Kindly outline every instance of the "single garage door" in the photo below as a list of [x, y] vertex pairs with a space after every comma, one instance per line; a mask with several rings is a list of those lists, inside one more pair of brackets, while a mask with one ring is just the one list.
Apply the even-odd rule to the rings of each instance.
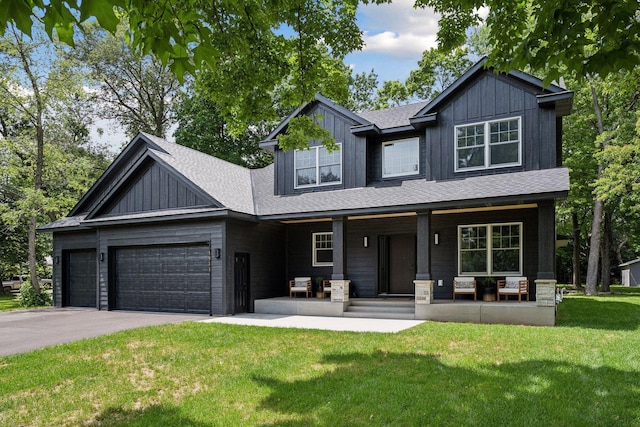
[[114, 286], [115, 296], [114, 300], [115, 308], [123, 310], [210, 313], [211, 307], [211, 292], [209, 266], [209, 246], [205, 244], [191, 244], [189, 245], [155, 246], [119, 248], [115, 250]]
[[97, 287], [96, 276], [96, 250], [83, 250], [81, 251], [69, 251], [65, 253], [63, 257], [67, 267], [65, 271], [63, 295], [65, 306], [78, 307], [96, 307], [96, 291]]

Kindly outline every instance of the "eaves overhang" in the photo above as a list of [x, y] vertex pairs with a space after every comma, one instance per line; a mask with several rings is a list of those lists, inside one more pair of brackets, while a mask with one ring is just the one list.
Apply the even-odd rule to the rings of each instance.
[[267, 221], [282, 221], [291, 220], [314, 219], [333, 217], [355, 216], [379, 214], [391, 214], [407, 212], [429, 211], [447, 209], [459, 209], [475, 207], [498, 206], [513, 204], [532, 203], [547, 200], [562, 200], [568, 198], [568, 191], [556, 191], [558, 192], [541, 193], [525, 195], [520, 195], [464, 200], [409, 204], [392, 206], [382, 206], [362, 208], [319, 211], [300, 212], [296, 213], [283, 213], [268, 215], [258, 215], [256, 219]]

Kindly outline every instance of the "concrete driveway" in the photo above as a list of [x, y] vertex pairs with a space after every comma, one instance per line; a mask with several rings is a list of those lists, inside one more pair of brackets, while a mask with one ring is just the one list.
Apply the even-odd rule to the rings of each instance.
[[123, 330], [145, 326], [190, 321], [198, 321], [208, 319], [208, 315], [202, 315], [117, 311], [99, 311], [95, 309], [67, 308], [46, 308], [33, 310], [23, 310], [0, 313], [0, 356], [4, 356], [29, 351], [40, 348], [107, 334]]

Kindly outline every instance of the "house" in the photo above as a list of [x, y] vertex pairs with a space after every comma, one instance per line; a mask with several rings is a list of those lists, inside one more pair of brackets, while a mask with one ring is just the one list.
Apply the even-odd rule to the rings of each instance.
[[623, 286], [640, 286], [640, 258], [618, 265], [621, 269], [621, 277]]
[[[555, 85], [544, 88], [540, 79], [521, 72], [496, 73], [479, 62], [432, 101], [356, 114], [321, 96], [292, 113], [260, 145], [274, 153], [274, 165], [252, 171], [146, 134], [137, 135], [67, 216], [41, 229], [53, 233], [55, 306], [92, 306], [100, 309], [157, 310], [228, 314], [252, 311], [256, 301], [288, 295], [287, 280], [299, 276], [332, 279], [334, 301], [347, 302], [350, 294], [373, 299], [381, 295], [409, 295], [426, 304], [452, 299], [452, 279], [457, 276], [487, 277], [528, 276], [532, 300], [553, 300], [553, 287], [542, 293], [541, 287], [555, 284], [555, 201], [568, 196], [569, 170], [561, 166], [562, 118], [571, 111], [573, 93]], [[282, 151], [276, 141], [292, 117], [303, 114], [313, 116], [336, 137], [340, 149], [330, 152], [313, 140], [308, 150]]]

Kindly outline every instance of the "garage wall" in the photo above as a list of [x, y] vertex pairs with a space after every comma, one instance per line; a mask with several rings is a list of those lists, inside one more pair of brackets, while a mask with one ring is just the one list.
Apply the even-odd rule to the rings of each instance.
[[[105, 310], [111, 308], [109, 295], [110, 271], [109, 266], [114, 262], [110, 258], [114, 252], [114, 248], [122, 247], [179, 244], [200, 243], [204, 242], [209, 243], [212, 250], [223, 247], [225, 228], [225, 224], [223, 220], [204, 222], [182, 222], [171, 224], [140, 225], [125, 227], [113, 227], [98, 229], [98, 259], [103, 253], [103, 261], [99, 263], [98, 269], [99, 273], [99, 308]], [[227, 296], [223, 288], [223, 276], [225, 269], [225, 256], [218, 259], [211, 257], [211, 276], [212, 314], [227, 314]]]
[[54, 261], [53, 270], [53, 279], [54, 305], [60, 308], [63, 304], [62, 296], [63, 274], [63, 251], [90, 249], [97, 249], [97, 235], [95, 231], [88, 231], [86, 232], [63, 232], [53, 233], [53, 251], [52, 256]]
[[288, 295], [288, 288], [284, 274], [286, 258], [285, 243], [285, 228], [282, 224], [262, 222], [258, 223], [233, 220], [229, 220], [227, 224], [227, 250], [224, 255], [226, 266], [228, 311], [233, 312], [234, 308], [234, 253], [249, 253], [250, 312], [253, 310], [253, 302], [257, 299]]

